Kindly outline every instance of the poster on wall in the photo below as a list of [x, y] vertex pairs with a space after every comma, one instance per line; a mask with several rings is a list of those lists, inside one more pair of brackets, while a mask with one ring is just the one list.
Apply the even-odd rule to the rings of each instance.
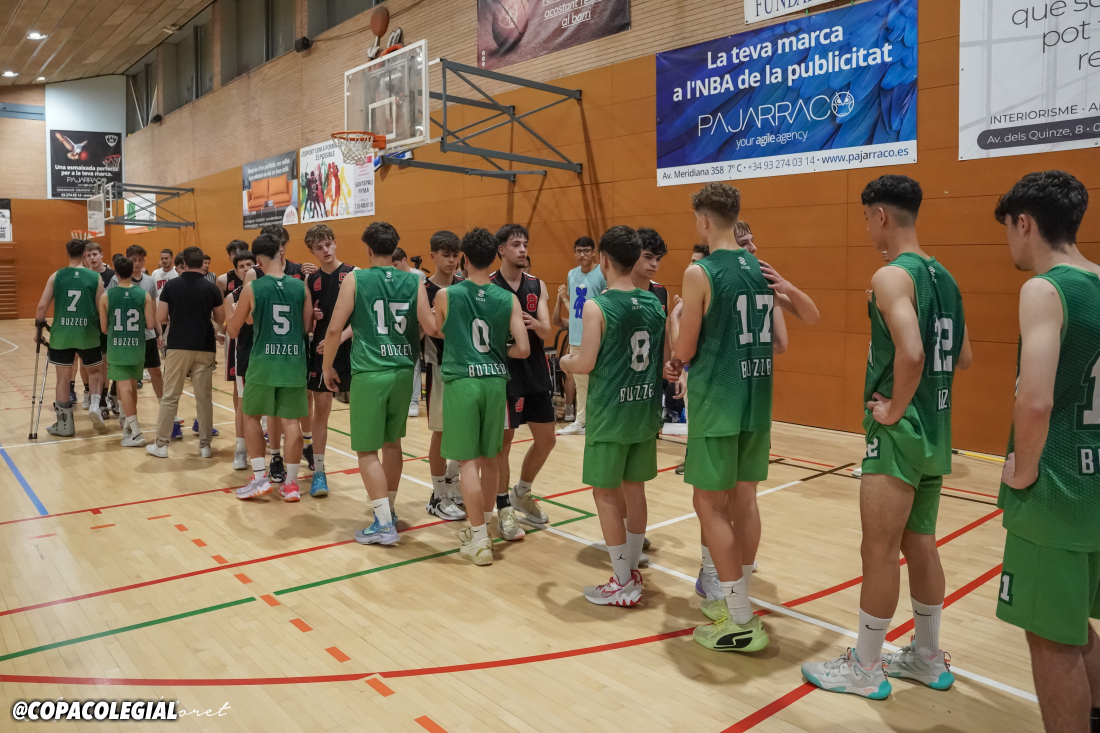
[[13, 238], [11, 212], [11, 199], [0, 199], [0, 242], [12, 242]]
[[744, 0], [745, 23], [749, 24], [768, 20], [792, 13], [803, 11], [807, 8], [831, 2], [833, 0]]
[[244, 229], [257, 229], [272, 224], [284, 225], [297, 223], [298, 188], [298, 150], [288, 152], [242, 165], [242, 196]]
[[92, 187], [97, 181], [122, 182], [122, 133], [52, 130], [48, 132], [50, 160], [50, 198], [75, 199], [84, 200], [92, 196]]
[[[124, 194], [125, 219], [141, 221], [156, 221], [156, 194]], [[124, 229], [125, 233], [130, 234], [144, 233], [154, 230], [155, 225], [125, 224]]]
[[305, 223], [362, 216], [373, 216], [375, 212], [374, 172], [373, 156], [369, 156], [364, 163], [357, 165], [344, 163], [342, 154], [332, 141], [328, 141], [302, 148], [299, 155], [298, 201], [298, 221]]
[[657, 183], [661, 186], [915, 163], [917, 159], [917, 0], [873, 0], [656, 55]]
[[961, 0], [960, 17], [959, 160], [1040, 153], [1100, 146], [1100, 17], [1100, 2], [1065, 0], [1029, 5], [1000, 0]]
[[478, 64], [482, 69], [496, 69], [569, 48], [630, 29], [631, 25], [630, 0], [477, 0], [478, 26], [477, 30]]

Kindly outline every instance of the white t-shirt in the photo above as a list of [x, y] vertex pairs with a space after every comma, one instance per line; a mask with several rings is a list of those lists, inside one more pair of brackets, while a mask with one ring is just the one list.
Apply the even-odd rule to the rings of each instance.
[[174, 267], [169, 267], [167, 270], [157, 269], [150, 273], [156, 287], [156, 292], [158, 300], [164, 286], [169, 280], [177, 278], [178, 274]]

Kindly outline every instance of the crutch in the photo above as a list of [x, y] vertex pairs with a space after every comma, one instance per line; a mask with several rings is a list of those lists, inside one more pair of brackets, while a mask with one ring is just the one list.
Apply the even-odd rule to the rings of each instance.
[[[30, 440], [37, 440], [38, 427], [43, 403], [49, 363], [48, 358], [43, 371], [43, 377], [40, 390], [35, 390], [38, 384], [37, 375], [42, 344], [41, 331], [39, 328], [36, 340], [36, 357], [34, 375], [34, 380], [32, 384], [32, 400], [31, 421], [28, 438]], [[44, 325], [45, 330], [49, 330], [49, 325]], [[35, 408], [37, 403], [37, 412]], [[46, 344], [48, 350], [48, 342]]]

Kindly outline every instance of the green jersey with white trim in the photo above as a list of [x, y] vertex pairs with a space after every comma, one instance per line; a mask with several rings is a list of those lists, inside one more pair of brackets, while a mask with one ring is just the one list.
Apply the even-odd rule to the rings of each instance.
[[54, 277], [54, 317], [49, 336], [51, 349], [90, 349], [99, 347], [101, 334], [98, 307], [95, 297], [102, 280], [98, 272], [82, 267], [66, 267], [57, 271]]
[[306, 288], [302, 281], [286, 275], [278, 276], [266, 275], [251, 282], [254, 300], [253, 311], [253, 343], [245, 376], [246, 381], [273, 387], [306, 387], [308, 370], [303, 321], [303, 313], [307, 296]]
[[129, 365], [144, 364], [145, 356], [145, 306], [148, 293], [140, 287], [132, 285], [125, 286], [119, 285], [107, 291], [107, 319], [108, 323], [107, 360], [110, 365]]
[[506, 359], [507, 345], [510, 338], [510, 322], [515, 296], [510, 292], [493, 284], [479, 285], [467, 279], [445, 289], [447, 296], [447, 314], [442, 330], [446, 345], [440, 370], [445, 383], [461, 378], [476, 378], [491, 377], [507, 379], [509, 375]]
[[354, 271], [356, 292], [354, 308], [351, 319], [352, 331], [351, 368], [353, 373], [370, 372], [404, 368], [412, 369], [419, 356], [419, 325], [417, 307], [419, 277], [411, 272], [404, 272], [392, 267], [372, 267]]

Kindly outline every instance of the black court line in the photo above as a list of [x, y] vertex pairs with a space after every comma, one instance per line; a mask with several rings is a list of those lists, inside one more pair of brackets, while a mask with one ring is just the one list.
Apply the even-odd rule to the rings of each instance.
[[[852, 463], [847, 463], [849, 464], [840, 465], [828, 470], [820, 471], [804, 478], [800, 480], [806, 482], [826, 475], [835, 474], [856, 464]], [[781, 465], [796, 468], [801, 468], [807, 470], [812, 470], [802, 466], [798, 466], [787, 463], [781, 463]]]

